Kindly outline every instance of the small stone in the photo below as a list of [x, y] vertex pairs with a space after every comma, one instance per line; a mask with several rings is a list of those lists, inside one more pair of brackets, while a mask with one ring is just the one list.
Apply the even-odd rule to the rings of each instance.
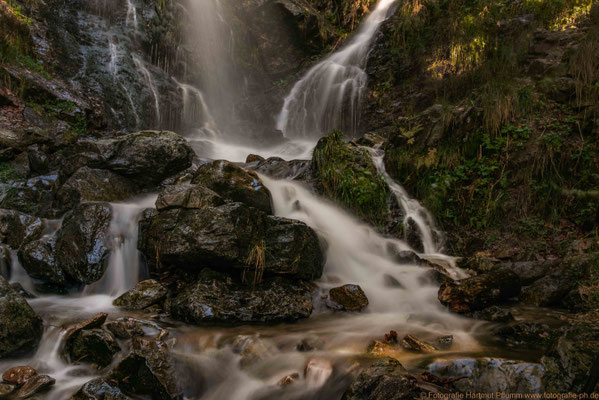
[[359, 311], [369, 305], [368, 299], [360, 286], [351, 284], [347, 284], [340, 287], [330, 289], [329, 294], [330, 300], [342, 306], [344, 310], [351, 311]]
[[445, 350], [450, 348], [453, 344], [454, 339], [453, 335], [445, 335], [447, 336], [442, 336], [437, 338], [437, 343], [439, 348]]
[[19, 389], [15, 395], [15, 399], [23, 399], [29, 397], [33, 395], [41, 392], [47, 389], [51, 386], [55, 384], [55, 379], [47, 375], [35, 375], [27, 380], [25, 384]]
[[406, 335], [401, 341], [401, 346], [407, 350], [411, 351], [420, 352], [434, 352], [437, 350], [431, 345], [426, 343], [411, 335]]
[[17, 386], [12, 384], [0, 383], [0, 399], [9, 398], [12, 393], [17, 389]]
[[161, 341], [165, 339], [169, 335], [169, 331], [166, 329], [164, 329], [160, 331], [156, 338], [156, 339]]
[[286, 376], [281, 379], [278, 384], [283, 387], [288, 386], [296, 382], [299, 378], [299, 374], [298, 373], [294, 373], [290, 375], [288, 375]]
[[383, 342], [379, 341], [375, 341], [368, 347], [369, 354], [375, 357], [389, 357], [397, 360], [402, 353], [402, 351], [397, 345]]
[[29, 366], [20, 366], [11, 368], [4, 372], [2, 376], [2, 380], [7, 383], [22, 386], [30, 377], [37, 375], [37, 371]]

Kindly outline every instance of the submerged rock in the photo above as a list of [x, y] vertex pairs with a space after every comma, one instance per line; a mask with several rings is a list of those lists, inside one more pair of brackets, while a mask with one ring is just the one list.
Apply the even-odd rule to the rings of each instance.
[[139, 248], [147, 256], [150, 267], [154, 269], [166, 269], [174, 266], [190, 270], [198, 270], [204, 267], [208, 267], [227, 271], [236, 270], [240, 272], [247, 271], [257, 278], [263, 274], [291, 275], [303, 279], [314, 279], [321, 276], [324, 262], [318, 238], [312, 229], [302, 222], [267, 215], [255, 208], [246, 206], [242, 203], [229, 203], [218, 206], [210, 206], [199, 209], [174, 208], [165, 210], [141, 222]]
[[517, 275], [513, 272], [509, 270], [500, 270], [458, 281], [448, 281], [443, 283], [440, 288], [438, 294], [439, 301], [450, 308], [451, 312], [464, 313], [483, 309], [487, 307], [507, 300], [517, 295], [520, 291], [520, 282]]
[[70, 337], [66, 344], [66, 350], [73, 362], [93, 363], [100, 367], [104, 367], [110, 364], [115, 354], [121, 350], [112, 333], [101, 329], [95, 328], [83, 330]]
[[222, 160], [218, 160], [201, 166], [191, 183], [201, 184], [217, 193], [224, 198], [236, 202], [241, 202], [258, 209], [268, 214], [272, 214], [271, 199], [270, 193], [255, 172], [244, 169], [228, 161]]
[[161, 302], [166, 297], [167, 289], [155, 280], [149, 279], [138, 283], [131, 289], [113, 301], [113, 305], [132, 310], [141, 310], [150, 306]]
[[211, 274], [207, 271], [203, 271], [199, 280], [182, 291], [175, 297], [167, 301], [166, 308], [175, 319], [194, 324], [215, 324], [270, 323], [289, 322], [308, 317], [312, 311], [312, 286], [304, 283], [293, 283], [283, 278], [270, 279], [254, 287], [250, 287], [234, 283], [229, 277], [219, 274]]
[[29, 352], [35, 348], [41, 339], [43, 328], [42, 320], [37, 315], [24, 298], [15, 292], [4, 278], [0, 276], [0, 358], [16, 354]]
[[435, 347], [429, 344], [424, 342], [416, 337], [412, 335], [406, 335], [400, 342], [401, 346], [405, 349], [410, 351], [419, 352], [434, 352], [438, 350]]
[[[494, 358], [484, 358], [478, 359], [465, 358], [454, 360], [439, 360], [429, 365], [428, 372], [446, 378], [466, 378], [457, 380], [452, 384], [461, 392], [520, 394], [541, 393], [543, 381], [544, 367], [540, 364]], [[505, 397], [494, 397], [499, 399]]]
[[329, 306], [336, 309], [336, 305], [340, 305], [343, 310], [350, 311], [360, 311], [369, 305], [368, 299], [360, 286], [351, 284], [347, 284], [342, 286], [330, 289], [329, 294], [329, 298], [334, 304]]

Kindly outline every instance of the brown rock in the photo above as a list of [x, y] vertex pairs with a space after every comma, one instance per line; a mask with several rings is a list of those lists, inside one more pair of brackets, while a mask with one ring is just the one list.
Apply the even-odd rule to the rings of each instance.
[[29, 379], [33, 376], [37, 375], [37, 371], [29, 366], [17, 366], [9, 369], [3, 373], [2, 378], [3, 381], [10, 384], [23, 385]]
[[55, 384], [55, 379], [47, 375], [36, 375], [29, 378], [23, 386], [19, 389], [15, 395], [15, 399], [24, 399], [29, 397], [35, 394], [43, 391]]
[[246, 163], [251, 163], [257, 161], [263, 161], [265, 160], [262, 156], [254, 154], [249, 154], [246, 159]]
[[435, 352], [436, 348], [431, 345], [426, 343], [411, 335], [406, 335], [401, 341], [401, 346], [407, 350], [417, 352]]
[[68, 339], [76, 333], [82, 330], [90, 329], [99, 328], [103, 325], [108, 315], [107, 313], [98, 313], [86, 320], [80, 322], [67, 328], [67, 331], [64, 337], [65, 341]]
[[351, 311], [359, 311], [369, 305], [368, 299], [360, 286], [351, 284], [347, 284], [340, 287], [330, 289], [329, 293], [329, 297], [331, 301], [342, 306], [344, 310]]

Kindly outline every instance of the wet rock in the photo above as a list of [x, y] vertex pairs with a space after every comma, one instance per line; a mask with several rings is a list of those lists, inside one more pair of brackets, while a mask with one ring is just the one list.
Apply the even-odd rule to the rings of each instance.
[[194, 152], [184, 138], [175, 133], [166, 131], [142, 131], [118, 137], [113, 139], [95, 140], [91, 143], [85, 143], [94, 156], [90, 166], [110, 170], [141, 183], [146, 184], [155, 184], [189, 167], [192, 163]]
[[42, 234], [44, 227], [43, 221], [39, 218], [35, 217], [12, 210], [0, 209], [0, 242], [8, 244], [11, 248], [16, 249], [20, 248], [22, 245], [38, 238]]
[[18, 294], [22, 296], [27, 299], [31, 299], [37, 297], [25, 289], [23, 287], [20, 283], [16, 282], [15, 282], [11, 284], [10, 283], [11, 288]]
[[304, 369], [304, 377], [309, 386], [319, 387], [323, 385], [333, 373], [333, 367], [330, 361], [322, 358], [313, 358], [308, 361]]
[[240, 203], [229, 203], [216, 207], [206, 207], [200, 210], [179, 208], [162, 211], [155, 216], [144, 219], [140, 225], [140, 235], [139, 248], [147, 255], [150, 267], [154, 269], [166, 269], [173, 265], [187, 269], [199, 269], [203, 267], [217, 268], [228, 271], [237, 269], [241, 274], [245, 270], [255, 276], [269, 273], [296, 276], [303, 279], [314, 279], [321, 275], [324, 261], [317, 236], [308, 226], [300, 222], [266, 215], [257, 209]]
[[82, 362], [95, 364], [102, 368], [108, 365], [112, 362], [113, 357], [120, 349], [120, 348], [111, 332], [96, 328], [83, 330], [70, 337], [66, 344], [66, 350], [73, 362]]
[[284, 387], [294, 384], [300, 377], [301, 376], [297, 373], [292, 373], [294, 374], [287, 375], [281, 379], [279, 380], [278, 385]]
[[487, 307], [507, 300], [517, 295], [520, 291], [520, 283], [516, 274], [509, 270], [500, 270], [458, 281], [448, 281], [443, 283], [440, 288], [438, 294], [439, 301], [448, 307], [451, 311], [459, 313], [464, 313], [472, 311], [481, 310]]
[[29, 276], [59, 290], [63, 287], [68, 285], [68, 277], [57, 261], [55, 256], [56, 250], [56, 237], [50, 236], [36, 240], [25, 245], [19, 250], [18, 254], [21, 264]]
[[7, 370], [2, 374], [2, 380], [7, 383], [16, 385], [21, 386], [29, 379], [33, 376], [38, 374], [36, 370], [29, 366], [17, 366], [19, 367], [14, 367]]
[[271, 199], [270, 193], [255, 172], [244, 169], [234, 164], [224, 160], [218, 160], [211, 163], [203, 165], [199, 168], [197, 173], [191, 183], [202, 184], [217, 193], [224, 198], [236, 202], [241, 202], [258, 209], [268, 214], [272, 214]]
[[514, 316], [512, 314], [509, 309], [496, 306], [491, 306], [482, 310], [472, 313], [472, 318], [495, 322], [509, 322], [514, 320]]
[[113, 301], [113, 305], [132, 310], [140, 310], [150, 306], [161, 302], [166, 297], [167, 289], [155, 280], [151, 279], [142, 281], [135, 285], [136, 286]]
[[12, 384], [0, 383], [0, 399], [11, 398], [11, 395], [16, 391], [17, 387], [17, 386]]
[[275, 278], [264, 282], [253, 288], [233, 283], [230, 277], [219, 274], [213, 274], [209, 277], [209, 272], [203, 271], [199, 280], [182, 291], [175, 297], [167, 301], [166, 308], [175, 319], [194, 324], [219, 323], [235, 324], [246, 323], [270, 323], [289, 322], [308, 317], [312, 311], [311, 285], [301, 283], [292, 283], [282, 278]]
[[156, 204], [156, 209], [161, 210], [172, 208], [202, 209], [209, 206], [218, 206], [224, 204], [224, 200], [217, 194], [213, 191], [201, 185], [166, 185], [160, 192]]
[[35, 375], [26, 381], [26, 382], [15, 394], [15, 399], [24, 399], [45, 391], [55, 384], [55, 379], [47, 375]]
[[565, 392], [584, 393], [592, 393], [597, 391], [598, 374], [597, 370], [599, 355], [599, 324], [582, 322], [566, 328], [562, 335], [555, 339], [541, 361], [546, 370], [544, 379], [546, 391], [561, 393]]
[[364, 292], [359, 285], [347, 284], [340, 287], [330, 289], [329, 293], [329, 297], [331, 301], [342, 306], [342, 309], [349, 311], [359, 311], [368, 306], [369, 302]]
[[56, 208], [68, 210], [81, 202], [98, 201], [112, 202], [126, 199], [135, 195], [138, 190], [135, 183], [113, 172], [99, 169], [92, 169], [88, 167], [82, 167], [69, 177], [56, 194]]
[[146, 335], [146, 330], [156, 331], [160, 328], [156, 324], [148, 321], [143, 321], [132, 318], [120, 318], [106, 324], [106, 328], [112, 332], [117, 338], [124, 339], [129, 339], [133, 337]]
[[436, 339], [437, 345], [441, 350], [446, 350], [450, 348], [453, 344], [454, 339], [453, 335], [448, 335], [444, 336], [441, 336]]
[[161, 400], [167, 400], [176, 399], [180, 396], [174, 376], [172, 360], [166, 351], [166, 346], [160, 343], [140, 340], [133, 342], [133, 351], [121, 361], [109, 375], [109, 379], [116, 382], [117, 386], [125, 393], [133, 395], [144, 396], [151, 396], [152, 399]]
[[400, 342], [401, 346], [405, 349], [410, 351], [419, 352], [434, 352], [438, 350], [435, 347], [429, 344], [424, 342], [412, 335], [406, 335]]
[[249, 154], [246, 158], [246, 164], [251, 163], [264, 161], [265, 159], [259, 155], [253, 154]]
[[100, 328], [105, 322], [108, 315], [107, 313], [97, 313], [91, 317], [68, 327], [64, 336], [64, 340], [68, 340], [83, 330], [86, 330]]
[[324, 343], [321, 339], [315, 336], [313, 337], [308, 337], [301, 340], [296, 346], [296, 350], [302, 352], [307, 352], [316, 350], [320, 350], [323, 347]]
[[505, 326], [501, 326], [495, 329], [493, 332], [498, 338], [508, 346], [513, 347], [529, 349], [533, 348], [540, 349], [544, 349], [550, 344], [552, 339], [555, 334], [554, 329], [552, 329], [547, 325], [539, 322], [521, 321], [517, 321]]
[[56, 258], [60, 266], [73, 282], [81, 284], [90, 284], [100, 279], [103, 274], [108, 262], [111, 245], [109, 241], [108, 233], [112, 216], [112, 210], [110, 205], [106, 203], [85, 203], [77, 206], [71, 211], [65, 215], [62, 225], [56, 236]]
[[416, 386], [414, 382], [404, 375], [406, 371], [398, 361], [391, 358], [385, 358], [360, 372], [344, 394], [341, 400], [411, 400], [420, 398], [424, 392]]
[[24, 353], [31, 351], [36, 347], [42, 335], [43, 329], [43, 323], [24, 298], [15, 292], [4, 278], [0, 277], [0, 358], [15, 354]]
[[5, 209], [12, 209], [27, 214], [41, 217], [56, 218], [60, 213], [52, 208], [54, 193], [54, 189], [57, 179], [57, 174], [50, 174], [17, 181], [7, 184], [0, 184], [0, 208]]
[[312, 180], [312, 164], [311, 160], [293, 160], [287, 161], [278, 157], [270, 157], [270, 158], [256, 162], [251, 163], [248, 167], [257, 172], [268, 176], [275, 179], [286, 179], [306, 181], [310, 183]]
[[134, 399], [124, 394], [113, 382], [105, 380], [104, 378], [96, 378], [84, 384], [71, 398], [71, 400], [132, 400]]
[[382, 342], [377, 340], [372, 343], [368, 348], [368, 354], [375, 357], [389, 357], [394, 359], [398, 359], [401, 355], [403, 351], [401, 347], [397, 343], [391, 342]]
[[484, 358], [478, 359], [465, 358], [454, 360], [439, 360], [429, 365], [428, 371], [435, 375], [447, 378], [454, 378], [465, 377], [466, 379], [456, 380], [453, 384], [455, 388], [463, 392], [490, 393], [517, 393], [521, 394], [540, 393], [542, 388], [542, 378], [545, 370], [541, 364], [493, 358]]
[[278, 353], [277, 347], [271, 342], [265, 339], [259, 337], [259, 335], [238, 335], [235, 339], [231, 346], [233, 351], [241, 356], [241, 365], [246, 366], [254, 362], [267, 359]]

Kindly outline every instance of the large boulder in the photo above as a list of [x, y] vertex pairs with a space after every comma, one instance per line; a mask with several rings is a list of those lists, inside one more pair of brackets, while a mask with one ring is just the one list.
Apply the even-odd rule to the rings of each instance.
[[268, 214], [272, 214], [271, 199], [270, 193], [255, 172], [242, 168], [228, 161], [222, 160], [218, 160], [201, 166], [191, 182], [195, 184], [201, 184], [217, 193], [224, 198], [236, 202], [241, 202], [258, 209]]
[[56, 232], [55, 236], [43, 237], [24, 246], [19, 252], [19, 257], [25, 269], [29, 275], [45, 283], [62, 287], [72, 285], [80, 285], [93, 283], [101, 278], [107, 265], [111, 246], [109, 234], [109, 229], [113, 211], [108, 203], [82, 203], [65, 215], [61, 228]]
[[163, 187], [158, 196], [156, 203], [156, 209], [160, 211], [171, 208], [178, 208], [201, 209], [210, 206], [218, 206], [224, 204], [224, 201], [218, 194], [202, 185], [184, 185], [167, 185]]
[[12, 249], [17, 249], [26, 243], [36, 239], [42, 234], [44, 227], [43, 221], [39, 218], [25, 214], [12, 210], [0, 209], [0, 242], [8, 244]]
[[35, 177], [25, 180], [16, 181], [9, 184], [0, 184], [0, 208], [17, 210], [23, 213], [43, 217], [54, 218], [58, 216], [58, 211], [52, 208], [55, 185], [58, 177], [55, 173], [47, 175]]
[[82, 167], [69, 177], [56, 194], [56, 208], [67, 210], [75, 206], [81, 202], [98, 201], [104, 201], [109, 202], [123, 200], [132, 197], [138, 191], [135, 183], [128, 179], [108, 170], [94, 169], [87, 167]]
[[43, 324], [41, 320], [23, 297], [15, 292], [4, 278], [0, 277], [0, 358], [15, 354], [28, 352], [34, 349], [41, 338], [43, 330]]
[[141, 222], [139, 245], [140, 250], [147, 255], [150, 267], [159, 270], [174, 266], [198, 270], [205, 267], [242, 272], [252, 268], [258, 276], [264, 273], [291, 275], [304, 279], [314, 279], [321, 275], [324, 261], [317, 236], [308, 226], [301, 222], [270, 216], [253, 207], [249, 207], [241, 203], [228, 203], [218, 206], [208, 206], [201, 209], [174, 208], [165, 210]]
[[175, 133], [166, 131], [142, 131], [121, 136], [113, 139], [97, 140], [79, 143], [82, 150], [86, 150], [90, 166], [97, 168], [107, 169], [144, 184], [155, 184], [187, 168], [191, 165], [194, 153], [192, 149], [184, 138]]
[[510, 270], [499, 270], [458, 281], [447, 281], [442, 284], [439, 290], [438, 295], [439, 301], [448, 307], [451, 311], [459, 313], [465, 313], [483, 309], [487, 307], [507, 300], [519, 294], [521, 286], [517, 275]]
[[304, 283], [292, 283], [282, 278], [275, 278], [264, 282], [254, 287], [234, 283], [231, 278], [225, 275], [205, 270], [200, 273], [198, 281], [179, 292], [177, 296], [168, 300], [166, 308], [174, 319], [194, 324], [221, 324], [270, 323], [289, 322], [308, 317], [312, 311], [312, 286]]

